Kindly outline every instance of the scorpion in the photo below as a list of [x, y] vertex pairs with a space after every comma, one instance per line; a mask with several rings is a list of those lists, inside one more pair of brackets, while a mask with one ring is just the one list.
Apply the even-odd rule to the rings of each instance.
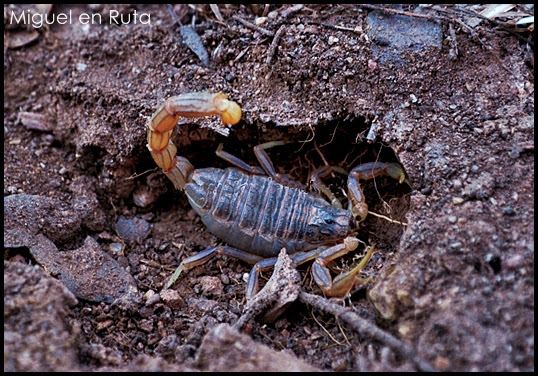
[[218, 114], [225, 125], [236, 125], [242, 118], [242, 108], [223, 93], [191, 92], [168, 98], [156, 111], [147, 123], [147, 146], [156, 164], [172, 182], [175, 188], [184, 191], [192, 208], [200, 215], [203, 222], [210, 232], [228, 244], [209, 248], [183, 260], [166, 284], [165, 289], [173, 285], [182, 271], [201, 265], [217, 255], [226, 255], [254, 265], [247, 280], [246, 295], [248, 300], [257, 293], [259, 272], [274, 267], [280, 250], [284, 248], [296, 266], [314, 259], [311, 272], [315, 281], [325, 295], [341, 297], [348, 295], [352, 288], [368, 281], [357, 277], [374, 252], [374, 246], [368, 246], [364, 257], [358, 264], [333, 279], [327, 267], [328, 263], [356, 249], [361, 241], [354, 236], [358, 225], [368, 215], [368, 208], [359, 181], [386, 175], [398, 180], [400, 184], [408, 180], [402, 166], [396, 163], [371, 162], [359, 165], [351, 170], [348, 176], [348, 210], [343, 209], [339, 201], [321, 179], [333, 171], [339, 171], [339, 167], [325, 166], [314, 171], [311, 179], [316, 189], [326, 195], [331, 203], [319, 195], [308, 192], [276, 172], [265, 149], [284, 144], [284, 141], [274, 141], [255, 146], [254, 151], [261, 167], [252, 166], [218, 147], [217, 155], [235, 166], [223, 169], [215, 168], [196, 169], [186, 158], [177, 155], [177, 148], [171, 140], [171, 135], [180, 117], [203, 117]]

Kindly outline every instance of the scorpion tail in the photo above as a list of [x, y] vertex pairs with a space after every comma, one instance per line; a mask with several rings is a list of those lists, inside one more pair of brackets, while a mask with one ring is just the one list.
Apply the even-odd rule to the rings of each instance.
[[194, 168], [186, 158], [176, 156], [177, 150], [170, 138], [180, 116], [187, 117], [202, 117], [212, 115], [217, 115], [221, 116], [223, 123], [233, 125], [240, 121], [242, 114], [240, 106], [235, 102], [228, 100], [225, 94], [199, 93], [194, 92], [172, 97], [165, 101], [153, 115], [147, 123], [147, 146], [155, 162], [173, 183], [175, 187], [183, 189], [190, 178]]

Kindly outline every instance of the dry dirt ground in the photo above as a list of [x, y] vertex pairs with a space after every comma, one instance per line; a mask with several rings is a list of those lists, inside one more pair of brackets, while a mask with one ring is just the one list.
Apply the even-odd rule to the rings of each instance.
[[[72, 13], [72, 24], [44, 26], [33, 35], [32, 28], [5, 24], [4, 63], [4, 371], [207, 370], [368, 370], [531, 371], [534, 365], [534, 57], [532, 35], [510, 32], [491, 23], [457, 13], [434, 12], [412, 6], [398, 9], [412, 16], [385, 14], [371, 8], [351, 6], [220, 6], [221, 20], [208, 7], [152, 6], [54, 6], [52, 13]], [[157, 169], [146, 147], [146, 121], [166, 98], [183, 92], [222, 91], [243, 107], [242, 122], [227, 131], [215, 117], [183, 121], [173, 138], [178, 150], [198, 168], [229, 166], [213, 154], [218, 146], [256, 166], [252, 147], [269, 140], [293, 141], [268, 151], [278, 171], [306, 184], [310, 171], [327, 163], [349, 169], [363, 162], [400, 161], [410, 178], [412, 189], [385, 176], [363, 184], [371, 211], [393, 218], [393, 222], [371, 215], [359, 226], [358, 237], [377, 248], [362, 274], [374, 278], [342, 301], [326, 300], [311, 278], [309, 265], [300, 265], [301, 294], [275, 322], [266, 323], [255, 314], [238, 329], [234, 326], [245, 312], [245, 277], [251, 266], [227, 257], [218, 257], [183, 274], [170, 290], [160, 291], [180, 260], [222, 242], [208, 232], [181, 192]], [[364, 246], [337, 261], [333, 267], [345, 269], [361, 258]], [[115, 10], [132, 17], [129, 24], [109, 25], [108, 16]], [[82, 25], [76, 18], [83, 13], [102, 15], [102, 24]], [[328, 185], [345, 201], [342, 178], [328, 176]], [[134, 22], [134, 11], [150, 14], [151, 25]], [[309, 303], [305, 296], [321, 296], [322, 306]], [[265, 16], [265, 22], [253, 27], [256, 16]], [[23, 37], [23, 47], [7, 48]], [[337, 315], [322, 304], [345, 311]], [[271, 271], [262, 272], [262, 283], [269, 279]]]

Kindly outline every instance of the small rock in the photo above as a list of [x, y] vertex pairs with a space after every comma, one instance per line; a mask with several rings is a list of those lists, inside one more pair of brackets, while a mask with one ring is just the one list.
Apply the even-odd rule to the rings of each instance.
[[195, 360], [198, 367], [205, 371], [213, 372], [217, 371], [226, 370], [230, 372], [254, 372], [262, 370], [269, 372], [276, 372], [283, 371], [290, 372], [305, 371], [309, 372], [320, 371], [292, 354], [276, 351], [260, 343], [257, 343], [248, 336], [234, 329], [227, 324], [219, 324], [207, 333], [202, 342]]
[[18, 116], [19, 116], [19, 120], [22, 124], [24, 126], [28, 129], [43, 131], [50, 131], [54, 129], [55, 125], [48, 119], [46, 115], [37, 113], [27, 112], [20, 112]]
[[123, 254], [124, 246], [122, 243], [111, 243], [109, 246], [110, 253], [114, 256], [118, 256]]
[[138, 328], [147, 333], [151, 333], [153, 330], [154, 329], [153, 320], [149, 319], [142, 319], [141, 321], [140, 319], [137, 323]]
[[349, 366], [349, 362], [346, 357], [339, 357], [331, 363], [331, 367], [333, 370], [334, 371], [339, 372], [343, 372], [347, 370]]
[[339, 42], [339, 39], [333, 36], [329, 36], [328, 43], [330, 46], [335, 44]]
[[460, 197], [453, 197], [452, 199], [452, 203], [456, 205], [460, 204], [464, 202], [464, 199]]
[[87, 69], [87, 64], [83, 63], [84, 62], [81, 62], [77, 63], [76, 67], [77, 71], [83, 72], [84, 71]]
[[375, 71], [376, 70], [378, 66], [376, 61], [371, 59], [369, 59], [368, 62], [368, 67], [371, 71]]
[[[145, 306], [148, 307], [153, 305], [161, 300], [161, 297], [159, 293], [152, 292], [154, 291], [149, 289], [145, 296], [146, 300]], [[150, 292], [154, 294], [147, 294]]]
[[156, 353], [162, 355], [169, 355], [173, 354], [175, 349], [181, 344], [181, 342], [175, 334], [172, 334], [161, 339], [155, 350]]
[[130, 218], [120, 217], [115, 225], [115, 229], [118, 235], [123, 238], [129, 240], [136, 241], [140, 241], [144, 239], [148, 236], [151, 229], [150, 224], [146, 221], [142, 219], [138, 218]]
[[509, 206], [504, 209], [503, 214], [507, 216], [513, 216], [517, 213], [516, 212], [512, 207]]
[[204, 276], [200, 278], [201, 286], [201, 293], [205, 296], [217, 296], [222, 294], [223, 290], [223, 286], [221, 281], [219, 277], [209, 276]]
[[139, 207], [143, 208], [147, 207], [153, 203], [158, 199], [158, 195], [153, 192], [149, 187], [145, 186], [139, 188], [134, 192], [133, 193], [133, 200], [135, 204]]
[[98, 332], [102, 331], [107, 328], [111, 326], [113, 324], [113, 320], [104, 320], [106, 321], [98, 322], [96, 326], [96, 331]]
[[180, 294], [178, 291], [169, 289], [165, 289], [160, 292], [160, 296], [164, 303], [172, 309], [174, 310], [178, 310], [182, 307], [183, 307], [185, 303]]
[[267, 20], [267, 17], [256, 17], [255, 22], [256, 25], [259, 26], [263, 25]]

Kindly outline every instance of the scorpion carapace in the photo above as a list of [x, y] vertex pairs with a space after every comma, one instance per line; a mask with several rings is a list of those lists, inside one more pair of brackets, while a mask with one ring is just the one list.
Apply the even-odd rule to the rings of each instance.
[[247, 285], [247, 299], [257, 293], [259, 271], [273, 267], [279, 252], [284, 247], [296, 265], [315, 259], [311, 272], [316, 282], [327, 296], [346, 296], [355, 285], [365, 282], [357, 276], [373, 253], [373, 247], [368, 247], [366, 254], [360, 263], [347, 272], [340, 274], [333, 280], [327, 267], [329, 262], [357, 248], [360, 241], [353, 236], [356, 230], [356, 223], [365, 219], [368, 209], [359, 182], [381, 175], [388, 175], [402, 183], [408, 180], [400, 164], [379, 162], [362, 164], [354, 168], [348, 176], [349, 209], [345, 210], [321, 179], [332, 171], [343, 172], [339, 167], [325, 166], [313, 172], [311, 180], [317, 191], [323, 193], [331, 203], [316, 194], [306, 192], [303, 185], [277, 174], [265, 149], [286, 143], [282, 141], [273, 141], [253, 147], [261, 167], [253, 166], [222, 150], [217, 149], [217, 155], [236, 166], [224, 169], [213, 168], [197, 169], [185, 158], [176, 155], [176, 148], [169, 138], [180, 116], [197, 117], [220, 115], [224, 124], [235, 124], [240, 121], [242, 112], [238, 104], [228, 100], [224, 94], [198, 93], [188, 93], [170, 98], [156, 111], [147, 124], [148, 147], [155, 162], [178, 189], [183, 189], [191, 205], [200, 216], [210, 232], [226, 242], [229, 246], [218, 246], [200, 252], [193, 256], [183, 260], [164, 288], [170, 288], [182, 271], [204, 263], [219, 253], [254, 264]]

